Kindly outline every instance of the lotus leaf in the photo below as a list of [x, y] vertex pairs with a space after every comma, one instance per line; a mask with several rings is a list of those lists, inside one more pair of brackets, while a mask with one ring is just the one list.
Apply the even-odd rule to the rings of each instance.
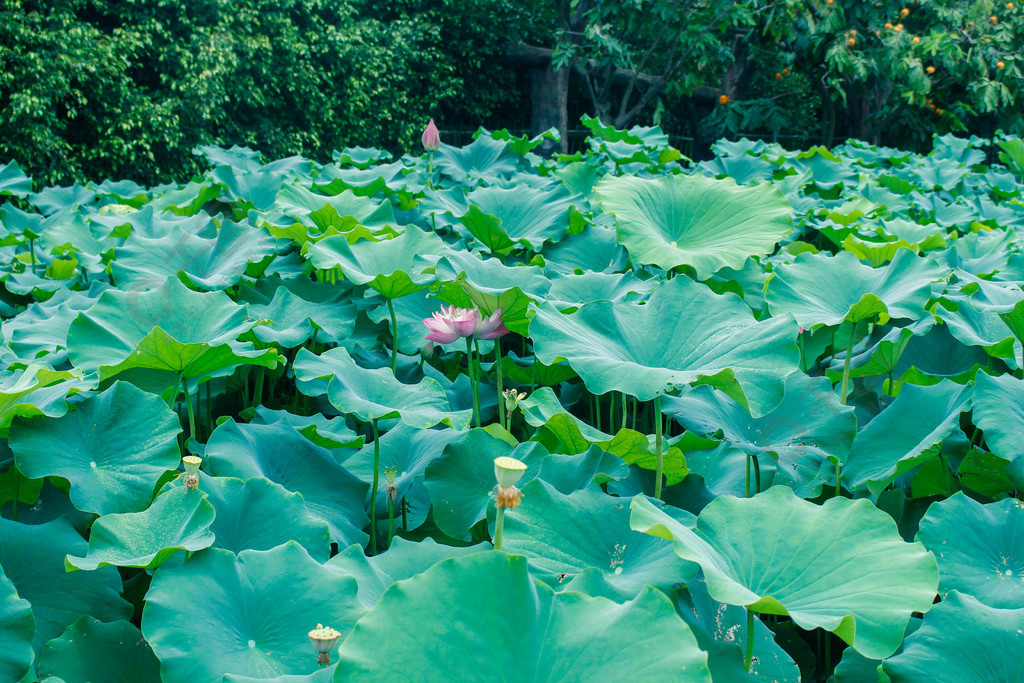
[[[622, 498], [609, 496], [595, 486], [564, 495], [539, 479], [523, 487], [523, 504], [506, 513], [502, 550], [527, 557], [536, 576], [554, 586], [570, 580], [589, 566], [601, 571], [611, 586], [633, 596], [649, 584], [667, 591], [694, 577], [697, 567], [679, 558], [667, 544], [629, 529], [628, 520], [630, 513]], [[679, 511], [686, 523], [692, 526], [692, 515]]]
[[954, 591], [927, 614], [921, 627], [907, 639], [902, 653], [882, 663], [882, 668], [893, 683], [917, 683], [924, 680], [939, 683], [1011, 683], [1024, 679], [1024, 660], [1019, 656], [1024, 649], [1024, 609], [1002, 609], [991, 607]]
[[[158, 397], [118, 380], [103, 392], [86, 400], [75, 410], [57, 418], [40, 418], [34, 421], [17, 420], [12, 426], [10, 444], [20, 471], [34, 480], [51, 474], [70, 481], [69, 498], [79, 510], [102, 515], [142, 511], [148, 507], [158, 481], [167, 471], [176, 469], [181, 458], [177, 438], [181, 430], [177, 415]], [[124, 416], [132, 415], [130, 423], [125, 423]]]
[[700, 175], [669, 175], [651, 179], [633, 177], [605, 178], [596, 187], [594, 193], [606, 211], [615, 215], [618, 240], [625, 246], [634, 262], [652, 265], [668, 270], [683, 265], [693, 266], [699, 280], [705, 280], [722, 267], [740, 268], [747, 256], [763, 256], [771, 253], [777, 243], [792, 232], [792, 209], [780, 192], [767, 184], [744, 188], [731, 179], [716, 180]]
[[882, 268], [872, 268], [859, 262], [853, 254], [846, 252], [831, 256], [806, 252], [797, 256], [793, 263], [779, 266], [766, 284], [765, 300], [773, 315], [792, 313], [801, 327], [808, 329], [818, 325], [837, 325], [845, 321], [856, 323], [878, 315], [881, 323], [891, 318], [907, 318], [915, 320], [921, 317], [932, 293], [933, 283], [944, 277], [941, 268], [933, 259], [917, 257], [911, 250], [903, 249], [898, 252], [890, 264]]
[[241, 425], [228, 421], [219, 426], [210, 437], [206, 450], [209, 470], [212, 475], [241, 478], [264, 477], [292, 492], [301, 494], [309, 511], [330, 526], [331, 540], [343, 546], [366, 543], [368, 537], [362, 530], [368, 519], [363, 503], [368, 487], [336, 462], [330, 451], [314, 444], [286, 423]]
[[266, 551], [245, 550], [237, 555], [218, 548], [207, 549], [179, 567], [156, 570], [142, 616], [142, 630], [161, 663], [163, 681], [176, 682], [220, 680], [226, 673], [265, 678], [286, 674], [313, 673], [318, 667], [307, 633], [321, 623], [346, 634], [365, 611], [356, 598], [356, 580], [321, 566], [294, 542]]
[[936, 448], [958, 425], [960, 413], [969, 409], [973, 392], [971, 386], [962, 386], [947, 380], [933, 386], [906, 385], [893, 403], [858, 432], [843, 470], [842, 477], [853, 490], [867, 489], [876, 495], [900, 475], [925, 461], [938, 455]]
[[278, 361], [278, 353], [272, 349], [258, 351], [250, 344], [237, 341], [238, 336], [251, 329], [256, 323], [246, 319], [245, 308], [234, 303], [222, 292], [199, 293], [191, 291], [176, 279], [170, 278], [160, 288], [143, 293], [106, 290], [95, 305], [80, 314], [71, 324], [68, 335], [68, 351], [71, 362], [86, 372], [96, 372], [102, 381], [132, 369], [152, 372], [143, 387], [163, 391], [174, 384], [179, 376], [192, 379], [211, 374], [225, 374], [242, 363], [274, 367]]
[[88, 616], [83, 616], [69, 627], [62, 636], [47, 643], [41, 654], [37, 668], [40, 678], [47, 681], [57, 677], [67, 683], [93, 683], [100, 680], [106, 683], [160, 683], [160, 663], [138, 629], [126, 621], [104, 623]]
[[67, 569], [93, 570], [104, 565], [152, 569], [159, 566], [179, 550], [193, 552], [209, 547], [216, 540], [210, 527], [215, 515], [214, 508], [199, 491], [180, 486], [158, 496], [151, 506], [143, 512], [104, 515], [95, 521], [91, 528], [87, 554], [83, 556], [68, 555], [66, 561]]
[[866, 656], [881, 659], [897, 651], [911, 613], [929, 611], [939, 581], [935, 558], [920, 545], [903, 542], [892, 519], [867, 501], [834, 497], [821, 506], [797, 498], [788, 487], [776, 486], [749, 499], [720, 496], [703, 509], [692, 531], [640, 496], [633, 499], [631, 525], [634, 529], [673, 541], [677, 555], [701, 565], [711, 598], [723, 603], [743, 606], [756, 612], [787, 615], [802, 629], [822, 628], [833, 632]]
[[113, 567], [104, 567], [92, 572], [65, 572], [65, 555], [85, 553], [88, 545], [65, 517], [50, 522], [32, 526], [0, 518], [0, 567], [17, 591], [18, 596], [31, 604], [35, 623], [33, 646], [37, 654], [46, 642], [61, 635], [65, 629], [83, 615], [89, 615], [105, 622], [129, 619], [132, 606], [121, 597], [122, 585], [117, 569]]
[[573, 314], [565, 315], [549, 304], [540, 304], [531, 326], [537, 357], [547, 365], [563, 358], [580, 374], [592, 394], [603, 394], [613, 389], [647, 401], [677, 386], [704, 378], [714, 384], [725, 371], [740, 382], [742, 394], [753, 411], [763, 415], [781, 401], [781, 379], [797, 369], [796, 324], [789, 315], [756, 322], [745, 305], [736, 295], [716, 295], [704, 285], [678, 276], [655, 289], [646, 304], [600, 302], [586, 304]]
[[35, 655], [33, 649], [33, 636], [35, 624], [30, 603], [19, 596], [14, 584], [5, 575], [0, 566], [0, 641], [5, 645], [0, 651], [0, 675], [6, 680], [17, 681], [31, 668]]
[[947, 499], [932, 504], [921, 521], [917, 539], [935, 554], [939, 564], [941, 594], [947, 594], [954, 591], [971, 596], [988, 606], [1003, 609], [1024, 608], [1024, 509], [1012, 498], [983, 505], [959, 492]]
[[[489, 551], [444, 561], [416, 577], [394, 584], [339, 647], [335, 681], [361, 679], [381, 681], [444, 680], [455, 670], [464, 681], [514, 680], [518, 681], [661, 680], [711, 681], [706, 654], [699, 649], [690, 629], [677, 617], [671, 603], [654, 588], [645, 588], [634, 600], [622, 604], [573, 592], [557, 594], [528, 575], [526, 558]], [[445, 620], [462, 625], [457, 631], [424, 630], [421, 625], [434, 623], [442, 613]], [[387, 638], [389, 657], [382, 658], [378, 655], [381, 638]], [[644, 657], [635, 656], [642, 646]]]

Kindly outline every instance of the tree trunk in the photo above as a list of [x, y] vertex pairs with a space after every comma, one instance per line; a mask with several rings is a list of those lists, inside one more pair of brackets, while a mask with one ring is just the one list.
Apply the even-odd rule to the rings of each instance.
[[550, 61], [545, 67], [532, 67], [529, 72], [531, 81], [531, 134], [535, 136], [553, 127], [558, 130], [561, 141], [560, 145], [549, 140], [545, 140], [539, 151], [547, 157], [557, 149], [563, 153], [568, 152], [568, 121], [567, 110], [569, 78], [569, 69], [565, 67], [553, 71]]
[[732, 46], [733, 62], [727, 69], [723, 78], [722, 91], [731, 101], [740, 100], [748, 85], [754, 69], [754, 61], [750, 58], [748, 41], [744, 35], [736, 35]]

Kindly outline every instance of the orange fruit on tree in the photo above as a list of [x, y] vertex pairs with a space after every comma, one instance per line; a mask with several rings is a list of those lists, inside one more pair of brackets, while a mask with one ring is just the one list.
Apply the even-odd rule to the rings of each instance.
[[849, 46], [855, 46], [856, 44], [856, 39], [851, 37], [847, 41]]
[[723, 94], [719, 96], [719, 102], [723, 105], [725, 105], [729, 103], [729, 98], [727, 95]]
[[910, 11], [908, 8], [903, 8], [900, 13], [902, 17], [909, 15]]
[[889, 30], [893, 29], [893, 25], [891, 22], [887, 22], [884, 27], [885, 29]]
[[936, 70], [937, 69], [933, 66], [929, 65], [926, 69], [927, 74], [934, 74]]
[[996, 23], [998, 22], [998, 17], [994, 15], [993, 14], [990, 18], [991, 23], [995, 24]]
[[1014, 5], [1012, 2], [1008, 2], [1005, 6], [1007, 10], [1012, 10], [1014, 9]]
[[918, 36], [914, 36], [912, 40], [912, 43], [916, 44], [920, 43], [920, 37]]
[[788, 68], [784, 68], [782, 71], [783, 76], [784, 75], [788, 75], [790, 72]]
[[783, 75], [781, 72], [777, 72], [776, 75], [776, 79], [781, 79]]
[[902, 23], [898, 23], [894, 28], [895, 31], [899, 32], [903, 30], [903, 25]]
[[996, 66], [997, 66], [998, 69], [1004, 69], [1005, 67], [1005, 62], [1001, 60], [999, 61], [998, 61]]

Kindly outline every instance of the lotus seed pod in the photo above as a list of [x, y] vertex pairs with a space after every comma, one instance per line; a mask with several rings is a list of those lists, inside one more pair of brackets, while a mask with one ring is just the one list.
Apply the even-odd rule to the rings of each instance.
[[526, 464], [519, 460], [505, 456], [494, 458], [495, 474], [499, 488], [504, 487], [504, 488], [513, 487], [521, 478], [527, 468]]
[[330, 665], [330, 652], [339, 640], [342, 634], [338, 631], [330, 627], [325, 627], [321, 624], [317, 624], [317, 628], [309, 632], [308, 635], [317, 655], [317, 662], [323, 667]]
[[194, 456], [184, 456], [182, 459], [186, 475], [194, 476], [198, 474], [199, 468], [202, 462], [201, 458]]

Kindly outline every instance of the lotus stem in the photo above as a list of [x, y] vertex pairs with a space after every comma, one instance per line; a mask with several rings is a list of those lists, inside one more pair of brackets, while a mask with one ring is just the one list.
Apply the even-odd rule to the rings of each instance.
[[174, 405], [177, 401], [178, 389], [181, 383], [183, 375], [183, 372], [179, 372], [174, 383], [171, 388], [171, 393], [170, 397], [168, 401], [168, 407], [173, 409]]
[[433, 189], [432, 179], [433, 161], [433, 157], [434, 153], [432, 149], [428, 154], [427, 180], [426, 184], [428, 188]]
[[378, 419], [374, 418], [372, 421], [372, 426], [374, 445], [373, 474], [371, 493], [370, 514], [370, 538], [371, 554], [375, 556], [377, 552], [376, 537], [376, 502], [379, 480], [379, 468], [380, 446], [379, 436]]
[[660, 500], [662, 493], [662, 485], [664, 462], [663, 463], [662, 424], [662, 419], [660, 405], [660, 395], [654, 397], [655, 437], [656, 459], [656, 476], [654, 497]]
[[503, 384], [502, 356], [501, 352], [500, 339], [494, 339], [495, 362], [498, 402], [498, 408], [499, 424], [504, 426], [506, 421], [505, 417], [506, 413], [503, 394], [504, 389]]
[[198, 441], [198, 436], [196, 430], [196, 423], [195, 414], [191, 398], [191, 394], [186, 381], [183, 384], [185, 396], [185, 400], [189, 422], [190, 432], [190, 437]]
[[842, 380], [840, 396], [841, 400], [841, 404], [846, 405], [847, 401], [847, 396], [849, 377], [850, 366], [852, 351], [856, 334], [857, 323], [852, 321], [849, 340], [847, 346], [844, 364]]
[[609, 432], [614, 434], [615, 432], [614, 426], [615, 404], [615, 399], [616, 397], [614, 392], [611, 392], [609, 402], [608, 425]]
[[256, 378], [253, 392], [252, 405], [254, 409], [262, 403], [265, 377], [265, 368], [261, 366], [256, 370]]
[[746, 672], [750, 673], [753, 658], [754, 642], [754, 613], [748, 606], [747, 611], [746, 648], [744, 658], [744, 666]]
[[600, 400], [598, 396], [594, 394], [593, 399], [593, 413], [595, 417], [595, 425], [597, 430], [601, 431], [601, 411]]
[[12, 518], [15, 522], [19, 521], [18, 505], [20, 492], [20, 472], [15, 471], [14, 494], [12, 504]]
[[391, 369], [393, 374], [397, 374], [397, 349], [398, 341], [397, 318], [392, 299], [388, 297], [387, 302], [391, 323], [392, 338], [391, 361]]
[[205, 384], [205, 406], [207, 434], [212, 434], [213, 428], [213, 413], [211, 393], [211, 384], [209, 380]]
[[466, 350], [469, 374], [472, 390], [475, 427], [481, 427], [481, 418], [479, 380], [474, 363], [473, 342], [472, 337], [466, 337]]
[[391, 544], [394, 536], [394, 502], [390, 495], [387, 497], [388, 507], [388, 548]]
[[494, 546], [494, 550], [501, 550], [505, 507], [497, 507], [496, 512], [496, 520], [495, 533], [493, 541]]
[[34, 240], [30, 238], [29, 242], [31, 263], [31, 269], [34, 276], [37, 270], [37, 262], [35, 254], [34, 245]]
[[620, 425], [622, 429], [626, 428], [627, 420], [628, 398], [626, 394], [620, 392], [621, 414], [621, 425]]

